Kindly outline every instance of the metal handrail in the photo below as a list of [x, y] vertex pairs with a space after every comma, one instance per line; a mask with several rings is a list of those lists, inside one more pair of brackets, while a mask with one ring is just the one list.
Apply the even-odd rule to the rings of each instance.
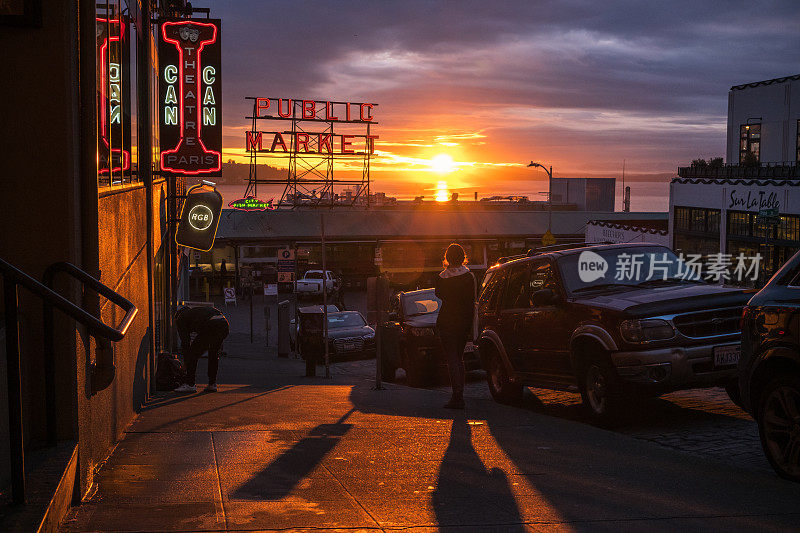
[[125, 335], [130, 325], [139, 311], [134, 304], [115, 291], [73, 264], [66, 262], [58, 262], [49, 266], [45, 271], [43, 277], [44, 283], [49, 290], [53, 291], [53, 281], [56, 274], [60, 272], [67, 274], [94, 290], [100, 295], [104, 297], [124, 310], [126, 314], [116, 328], [110, 327], [97, 318], [68, 301], [68, 303], [88, 316], [88, 322], [72, 315], [62, 308], [62, 310], [74, 318], [92, 331], [94, 336], [98, 336], [115, 342], [121, 340]]
[[[55, 306], [67, 315], [86, 327], [91, 336], [117, 342], [123, 338], [138, 311], [134, 304], [74, 265], [65, 262], [55, 263], [46, 269], [44, 277], [45, 285], [4, 260], [0, 258], [0, 275], [3, 279], [8, 389], [9, 430], [12, 492], [12, 498], [15, 503], [25, 503], [25, 477], [22, 416], [21, 365], [19, 326], [18, 286], [24, 287], [43, 300], [45, 360], [45, 383], [48, 444], [55, 445], [57, 439], [56, 430], [56, 414], [53, 310]], [[107, 325], [99, 319], [51, 289], [53, 278], [57, 272], [63, 272], [76, 279], [125, 310], [126, 315], [116, 328]]]

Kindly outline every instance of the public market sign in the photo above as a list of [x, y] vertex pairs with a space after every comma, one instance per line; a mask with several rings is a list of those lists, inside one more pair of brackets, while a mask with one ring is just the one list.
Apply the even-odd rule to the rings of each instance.
[[220, 19], [181, 19], [164, 21], [160, 24], [158, 48], [159, 62], [159, 124], [162, 172], [186, 175], [221, 175], [222, 155], [222, 123]]
[[244, 211], [256, 211], [273, 210], [274, 208], [272, 199], [265, 202], [251, 195], [244, 198], [230, 202], [228, 206], [234, 209]]
[[[290, 131], [245, 131], [245, 148], [248, 152], [281, 153], [303, 153], [353, 156], [373, 154], [375, 141], [380, 136], [370, 134], [369, 125], [376, 124], [373, 113], [377, 104], [369, 103], [339, 102], [284, 98], [253, 97], [253, 115], [245, 118], [254, 120], [269, 119], [281, 121], [310, 122], [328, 123], [328, 127], [321, 131], [298, 131], [294, 128]], [[367, 127], [365, 134], [333, 133], [333, 124], [352, 125], [363, 125]]]

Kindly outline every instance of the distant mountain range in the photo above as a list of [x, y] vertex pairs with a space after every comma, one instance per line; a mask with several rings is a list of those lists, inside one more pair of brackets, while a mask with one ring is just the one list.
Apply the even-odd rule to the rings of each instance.
[[[222, 164], [222, 178], [217, 178], [218, 184], [231, 185], [240, 185], [246, 183], [249, 177], [249, 164], [232, 162], [234, 161], [230, 161]], [[257, 164], [257, 175], [259, 178], [272, 179], [285, 179], [287, 176], [287, 170], [278, 168], [264, 164]]]

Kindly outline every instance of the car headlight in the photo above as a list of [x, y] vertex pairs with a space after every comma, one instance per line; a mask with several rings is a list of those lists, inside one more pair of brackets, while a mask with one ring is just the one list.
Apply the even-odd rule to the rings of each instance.
[[435, 335], [434, 329], [427, 327], [410, 327], [410, 331], [413, 336], [422, 337], [431, 337]]
[[363, 335], [362, 338], [365, 340], [370, 340], [374, 339], [375, 335], [375, 334], [374, 330], [373, 332], [369, 332]]
[[639, 343], [658, 340], [664, 340], [673, 338], [675, 334], [674, 329], [671, 324], [664, 320], [660, 319], [637, 319], [635, 320], [625, 320], [620, 325], [620, 331], [624, 340], [633, 343]]

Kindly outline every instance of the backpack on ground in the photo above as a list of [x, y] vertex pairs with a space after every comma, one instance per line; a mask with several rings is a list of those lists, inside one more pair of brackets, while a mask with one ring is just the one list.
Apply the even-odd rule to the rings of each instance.
[[160, 391], [172, 391], [183, 383], [186, 375], [184, 366], [177, 356], [173, 354], [163, 352], [158, 355], [156, 374], [156, 389]]

